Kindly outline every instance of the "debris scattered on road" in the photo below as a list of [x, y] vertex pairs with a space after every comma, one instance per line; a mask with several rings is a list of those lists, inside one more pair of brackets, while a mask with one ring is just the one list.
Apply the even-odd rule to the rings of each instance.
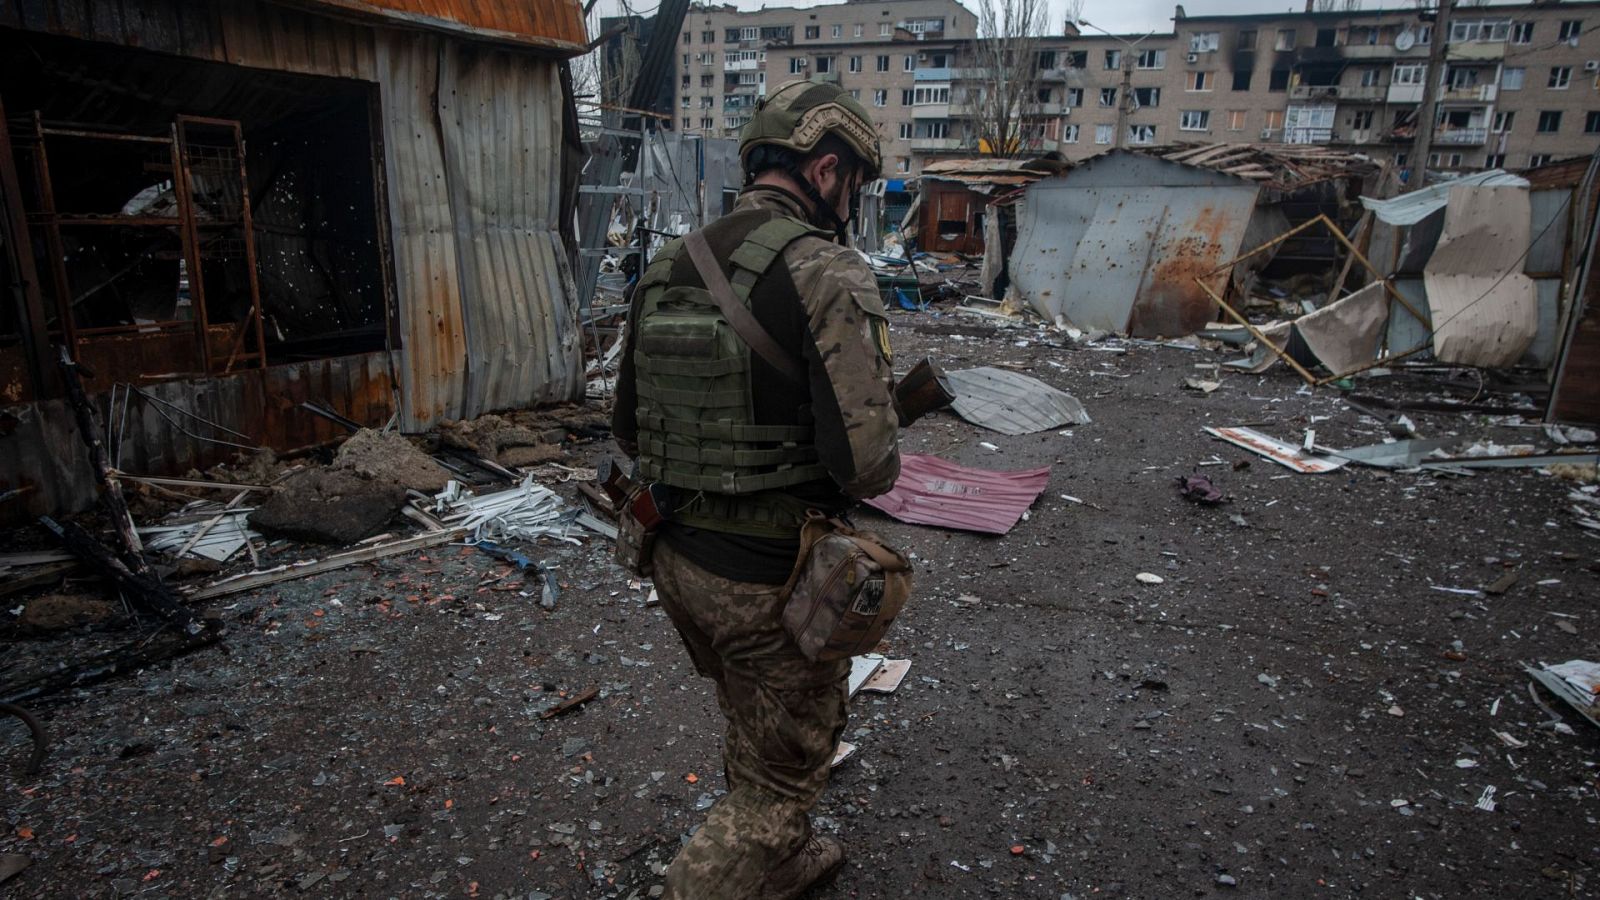
[[1008, 473], [965, 467], [936, 457], [919, 454], [902, 454], [900, 476], [889, 492], [863, 502], [903, 522], [931, 525], [994, 534], [1005, 534], [1013, 528], [1047, 485], [1050, 473], [1049, 466]]
[[1224, 494], [1214, 486], [1209, 477], [1195, 474], [1176, 476], [1176, 482], [1179, 493], [1184, 499], [1207, 505], [1216, 505], [1224, 502], [1226, 498]]
[[1317, 453], [1306, 453], [1303, 449], [1286, 443], [1248, 427], [1225, 427], [1221, 428], [1206, 426], [1203, 430], [1213, 436], [1241, 447], [1280, 464], [1294, 471], [1307, 474], [1322, 474], [1336, 470], [1346, 465], [1346, 460]]
[[950, 407], [961, 417], [979, 426], [1013, 436], [1040, 432], [1068, 425], [1086, 425], [1091, 420], [1082, 403], [1071, 395], [1027, 375], [994, 366], [946, 372], [947, 385], [956, 396]]

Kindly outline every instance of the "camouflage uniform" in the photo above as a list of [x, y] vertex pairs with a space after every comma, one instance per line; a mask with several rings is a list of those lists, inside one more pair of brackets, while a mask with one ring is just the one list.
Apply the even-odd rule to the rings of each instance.
[[[667, 532], [657, 543], [654, 560], [656, 587], [662, 603], [682, 637], [698, 673], [714, 682], [717, 701], [726, 719], [724, 769], [729, 791], [673, 862], [667, 874], [667, 897], [682, 900], [744, 900], [758, 895], [765, 876], [804, 845], [811, 831], [807, 815], [827, 783], [830, 763], [846, 721], [848, 660], [814, 663], [804, 657], [781, 627], [780, 584], [733, 580], [711, 571], [715, 564], [689, 559]], [[850, 498], [871, 497], [889, 490], [898, 474], [897, 427], [885, 314], [873, 275], [855, 252], [818, 237], [805, 236], [786, 246], [782, 258], [798, 294], [813, 347], [788, 348], [809, 365], [819, 455], [833, 482], [829, 487]], [[638, 428], [632, 417], [634, 391], [629, 352], [623, 356], [614, 429], [622, 449], [633, 454]], [[743, 192], [734, 211], [764, 208], [805, 221], [805, 210], [798, 198], [782, 190], [757, 185]]]

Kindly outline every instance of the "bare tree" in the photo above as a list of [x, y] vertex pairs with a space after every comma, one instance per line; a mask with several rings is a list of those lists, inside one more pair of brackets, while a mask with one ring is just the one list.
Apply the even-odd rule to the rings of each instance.
[[977, 0], [979, 21], [978, 38], [973, 47], [973, 57], [981, 77], [976, 85], [968, 78], [966, 101], [971, 108], [969, 140], [977, 148], [993, 155], [1008, 157], [1019, 155], [1025, 149], [1026, 117], [1030, 108], [1036, 107], [1039, 76], [1038, 41], [1048, 26], [1049, 7], [1047, 0]]

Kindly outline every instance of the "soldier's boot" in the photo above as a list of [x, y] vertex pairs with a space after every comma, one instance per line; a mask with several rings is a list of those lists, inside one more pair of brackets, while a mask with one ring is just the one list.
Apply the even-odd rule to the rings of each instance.
[[831, 837], [812, 835], [800, 850], [782, 863], [767, 876], [760, 895], [761, 900], [794, 900], [813, 887], [826, 883], [836, 875], [845, 862], [844, 848], [839, 841]]

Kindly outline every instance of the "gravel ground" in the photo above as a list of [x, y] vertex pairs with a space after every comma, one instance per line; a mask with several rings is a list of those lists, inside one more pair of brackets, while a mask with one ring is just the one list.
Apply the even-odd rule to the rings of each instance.
[[[1201, 426], [1250, 423], [1293, 442], [1312, 423], [1327, 446], [1376, 443], [1385, 428], [1347, 408], [1334, 391], [1302, 392], [1290, 373], [1231, 377], [1212, 395], [1179, 389], [1185, 377], [1226, 355], [1132, 344], [1125, 352], [1054, 345], [1033, 329], [972, 338], [921, 334], [911, 326], [952, 322], [897, 314], [894, 339], [904, 361], [928, 353], [949, 368], [1010, 362], [1082, 399], [1094, 424], [1007, 438], [940, 413], [912, 428], [904, 448], [993, 469], [1053, 465], [1051, 485], [1018, 528], [999, 538], [902, 525], [867, 509], [856, 517], [916, 556], [917, 594], [889, 636], [889, 653], [914, 662], [898, 693], [857, 697], [847, 738], [860, 746], [818, 807], [818, 825], [846, 841], [851, 864], [819, 897], [1596, 897], [1599, 731], [1562, 707], [1563, 733], [1531, 699], [1519, 663], [1600, 657], [1596, 540], [1571, 522], [1567, 481], [1524, 469], [1466, 478], [1352, 468], [1304, 476], [1206, 436]], [[0, 722], [5, 823], [0, 852], [30, 855], [33, 865], [3, 887], [8, 897], [118, 896], [648, 897], [662, 865], [721, 790], [717, 711], [648, 590], [611, 565], [605, 545], [538, 547], [565, 588], [553, 612], [504, 563], [453, 545], [234, 597], [215, 608], [230, 626], [225, 645], [91, 689], [40, 711], [55, 740], [41, 776], [21, 777], [25, 737], [14, 721]], [[1412, 414], [1422, 433], [1525, 442], [1535, 433], [1453, 415]], [[93, 635], [3, 644], [15, 670], [107, 641]], [[1232, 502], [1205, 508], [1177, 497], [1174, 476], [1207, 473]], [[539, 712], [592, 686], [598, 699], [548, 721]], [[1445, 591], [1481, 589], [1511, 570], [1519, 579], [1503, 596]], [[1475, 808], [1486, 787], [1496, 787], [1494, 811]]]

